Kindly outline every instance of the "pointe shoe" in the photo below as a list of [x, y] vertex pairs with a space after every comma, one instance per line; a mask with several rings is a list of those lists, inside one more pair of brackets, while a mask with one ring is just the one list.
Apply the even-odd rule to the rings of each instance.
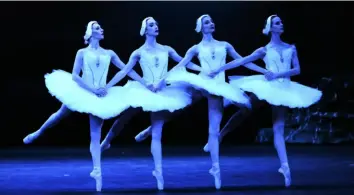
[[101, 192], [102, 188], [102, 175], [100, 170], [96, 170], [94, 169], [90, 174], [90, 178], [91, 176], [94, 180], [95, 178], [96, 184], [96, 190], [97, 192]]
[[279, 173], [283, 174], [284, 177], [285, 187], [290, 187], [291, 185], [291, 177], [290, 168], [287, 166], [281, 166], [278, 170]]
[[140, 142], [145, 140], [145, 139], [149, 137], [150, 134], [145, 130], [141, 132], [137, 135], [135, 137], [136, 142]]
[[221, 188], [221, 179], [220, 168], [216, 168], [214, 167], [210, 169], [209, 172], [214, 178], [214, 181], [215, 187], [217, 190]]
[[111, 144], [101, 144], [101, 152], [102, 152], [111, 148]]
[[209, 152], [209, 148], [208, 143], [204, 146], [204, 149], [203, 147], [204, 152]]
[[40, 133], [37, 131], [36, 131], [32, 133], [27, 135], [23, 140], [24, 145], [25, 144], [29, 144], [33, 142], [33, 141], [39, 137]]
[[152, 173], [152, 175], [156, 178], [157, 184], [158, 191], [159, 190], [163, 190], [164, 188], [164, 180], [161, 172], [154, 170]]

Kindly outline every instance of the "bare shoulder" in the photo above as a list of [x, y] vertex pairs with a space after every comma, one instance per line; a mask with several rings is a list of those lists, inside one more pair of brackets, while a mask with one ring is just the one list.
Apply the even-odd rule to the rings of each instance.
[[292, 55], [293, 57], [297, 57], [298, 55], [296, 46], [293, 44], [291, 45], [290, 46], [290, 47], [292, 51]]
[[295, 44], [283, 43], [283, 47], [286, 49], [291, 49], [289, 48], [293, 49], [296, 49]]
[[131, 57], [132, 58], [134, 58], [139, 59], [141, 55], [141, 53], [145, 48], [142, 46], [132, 52]]
[[163, 51], [165, 51], [170, 55], [172, 55], [178, 52], [175, 51], [175, 49], [168, 45], [162, 45], [163, 49]]
[[218, 41], [217, 40], [218, 44], [223, 45], [227, 47], [228, 46], [232, 46], [229, 42], [225, 41]]
[[170, 46], [158, 43], [157, 45], [157, 49], [164, 52], [168, 52], [169, 53], [174, 51], [175, 50], [171, 47]]
[[294, 55], [298, 54], [297, 53], [297, 50], [295, 44], [284, 43], [284, 47], [287, 49], [291, 49]]
[[258, 54], [261, 55], [265, 55], [266, 53], [266, 46], [265, 46], [258, 48], [253, 52]]
[[85, 53], [87, 49], [88, 48], [82, 48], [78, 50], [77, 49], [76, 56], [78, 57], [82, 57]]
[[108, 49], [102, 49], [105, 51], [103, 52], [107, 54], [111, 57], [113, 57], [117, 56], [116, 52], [112, 51], [114, 50]]
[[78, 50], [77, 53], [83, 54], [84, 53], [89, 49], [86, 48], [82, 48]]
[[189, 48], [188, 51], [189, 52], [196, 54], [199, 53], [199, 49], [198, 49], [200, 44], [202, 44], [200, 43], [198, 44], [196, 44]]
[[232, 46], [229, 42], [225, 41], [219, 41], [219, 44], [225, 47], [226, 50], [234, 49], [233, 44]]
[[289, 44], [289, 47], [295, 52], [297, 52], [297, 48], [296, 48], [295, 44]]
[[161, 48], [165, 50], [169, 51], [169, 52], [174, 50], [172, 47], [168, 45], [164, 45], [160, 44]]
[[112, 50], [110, 49], [109, 49], [104, 49], [104, 51], [110, 54], [116, 53]]

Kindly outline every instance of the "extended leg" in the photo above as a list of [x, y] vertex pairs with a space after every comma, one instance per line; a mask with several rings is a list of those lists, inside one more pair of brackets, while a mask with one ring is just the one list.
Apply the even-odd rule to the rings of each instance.
[[118, 136], [121, 131], [128, 122], [141, 110], [138, 109], [133, 108], [126, 110], [114, 123], [103, 141], [101, 145], [101, 149], [102, 151], [106, 150], [110, 148], [110, 144], [114, 137]]
[[23, 140], [23, 141], [25, 144], [29, 144], [33, 142], [35, 140], [47, 130], [55, 125], [60, 121], [69, 115], [72, 112], [64, 105], [62, 105], [59, 110], [52, 114], [38, 130], [32, 133], [27, 135]]

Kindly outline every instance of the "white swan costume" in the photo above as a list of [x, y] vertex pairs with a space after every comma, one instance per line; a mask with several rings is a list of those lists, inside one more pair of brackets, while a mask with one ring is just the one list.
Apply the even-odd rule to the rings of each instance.
[[[136, 81], [132, 81], [130, 80], [124, 87], [129, 89], [129, 102], [131, 106], [135, 108], [140, 107], [145, 111], [151, 112], [166, 111], [173, 112], [177, 110], [182, 109], [187, 106], [191, 104], [192, 99], [187, 87], [180, 85], [175, 85], [163, 86], [161, 90], [154, 92], [151, 91], [140, 83]], [[169, 55], [167, 50], [161, 50], [155, 53], [150, 53], [143, 49], [140, 52], [140, 58], [139, 63], [141, 67], [143, 74], [143, 79], [149, 84], [156, 84], [167, 74], [168, 70], [168, 61]], [[143, 20], [140, 35], [143, 36], [145, 32], [146, 26], [146, 21], [149, 17]]]
[[[181, 109], [191, 104], [191, 96], [185, 87], [175, 85], [165, 86], [160, 90], [156, 92], [153, 92], [138, 82], [136, 81], [127, 81], [129, 82], [124, 86], [129, 89], [129, 102], [132, 107], [141, 107], [145, 111], [149, 111], [154, 112], [161, 111], [165, 110], [171, 112]], [[168, 63], [168, 52], [158, 52], [154, 54], [150, 54], [143, 50], [141, 50], [139, 63], [143, 72], [143, 79], [150, 84], [156, 84], [167, 73]]]
[[[198, 75], [187, 72], [185, 69], [177, 69], [169, 75], [166, 80], [168, 83], [177, 84], [185, 84], [193, 86], [194, 88], [198, 90], [202, 89], [213, 95], [220, 96], [224, 98], [224, 106], [230, 102], [241, 104], [247, 107], [251, 107], [250, 103], [249, 98], [243, 91], [236, 87], [236, 88], [225, 82], [225, 72], [221, 72], [213, 78], [200, 74]], [[198, 58], [203, 69], [208, 71], [212, 71], [218, 68], [226, 63], [226, 54], [227, 54], [225, 45], [219, 45], [213, 48], [205, 48], [198, 44], [198, 52], [199, 50]], [[201, 18], [202, 20], [203, 16], [202, 15], [197, 21], [196, 31], [200, 33], [202, 26]]]
[[[322, 92], [316, 89], [308, 87], [292, 81], [288, 78], [280, 78], [270, 81], [267, 80], [264, 75], [255, 75], [232, 80], [232, 77], [229, 77], [231, 84], [242, 89], [242, 90], [254, 93], [260, 100], [266, 100], [269, 104], [277, 106], [285, 106], [291, 108], [304, 108], [308, 107], [317, 102], [321, 99]], [[288, 48], [283, 50], [281, 54], [280, 54], [273, 48], [268, 45], [264, 48], [266, 49], [266, 54], [263, 60], [266, 65], [266, 69], [272, 72], [277, 73], [291, 70], [292, 56], [296, 49], [294, 45]], [[263, 31], [264, 34], [268, 34], [270, 30], [271, 21], [269, 16], [266, 26]], [[283, 60], [281, 60], [281, 56], [283, 56]]]
[[[62, 70], [54, 70], [53, 72], [45, 75], [45, 84], [50, 94], [55, 97], [72, 111], [94, 115], [103, 119], [108, 119], [118, 115], [130, 106], [127, 100], [128, 89], [120, 86], [116, 86], [108, 89], [106, 97], [98, 97], [93, 93], [83, 88], [72, 79], [72, 74]], [[97, 66], [97, 55], [86, 49], [84, 52], [82, 66], [82, 78], [87, 85], [96, 88], [105, 87], [111, 58], [109, 54], [99, 55], [99, 66]], [[88, 27], [86, 33], [85, 38], [86, 42], [92, 33], [92, 22]]]

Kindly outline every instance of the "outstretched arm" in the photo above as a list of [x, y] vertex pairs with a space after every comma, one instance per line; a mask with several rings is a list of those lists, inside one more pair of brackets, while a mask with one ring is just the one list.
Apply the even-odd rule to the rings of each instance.
[[[169, 54], [169, 55], [174, 61], [178, 62], [178, 63], [182, 61], [183, 58], [175, 51], [172, 47], [166, 46], [168, 50]], [[190, 62], [185, 66], [188, 68], [195, 71], [199, 71], [200, 72], [202, 70], [200, 66], [197, 65], [192, 62]]]
[[264, 57], [265, 53], [265, 49], [263, 47], [256, 50], [251, 54], [243, 58], [240, 58], [232, 61], [228, 63], [223, 66], [222, 66], [215, 71], [213, 71], [217, 73], [220, 72], [237, 67], [241, 65], [249, 63], [259, 59], [263, 57]]
[[186, 54], [183, 59], [179, 60], [181, 61], [174, 67], [184, 67], [189, 64], [195, 55], [196, 55], [197, 51], [197, 47], [195, 45], [189, 49], [188, 50], [186, 53]]
[[[106, 88], [109, 88], [115, 85], [123, 78], [127, 75], [136, 64], [139, 58], [139, 55], [137, 50], [131, 54], [129, 61], [126, 66], [124, 66], [122, 70], [118, 72], [106, 86]], [[145, 85], [145, 81], [139, 81], [144, 83], [141, 84]]]
[[84, 52], [81, 48], [77, 53], [75, 59], [74, 65], [72, 73], [72, 79], [81, 87], [89, 91], [94, 93], [96, 89], [86, 84], [80, 76], [81, 70], [82, 70], [83, 60], [83, 52]]
[[196, 48], [197, 50], [196, 46], [194, 46], [190, 48], [187, 52], [184, 58], [180, 60], [180, 62], [172, 69], [166, 74], [162, 77], [158, 85], [158, 86], [163, 83], [164, 83], [165, 80], [168, 76], [171, 71], [178, 69], [181, 67], [183, 67], [190, 63], [190, 62], [196, 54]]
[[[226, 43], [226, 48], [229, 56], [230, 55], [234, 60], [242, 58], [242, 56], [238, 54], [232, 45], [228, 43]], [[269, 72], [265, 69], [260, 67], [253, 63], [246, 63], [248, 64], [243, 65], [247, 68], [254, 71], [264, 74], [267, 72]]]
[[291, 46], [293, 47], [292, 49], [294, 50], [292, 56], [292, 64], [293, 68], [288, 71], [277, 73], [276, 76], [277, 78], [288, 77], [299, 75], [301, 71], [300, 68], [300, 66], [298, 58], [297, 51], [295, 46]]
[[[114, 65], [122, 70], [124, 69], [125, 65], [120, 59], [116, 53], [114, 51], [110, 50], [111, 57], [111, 61]], [[131, 69], [127, 74], [128, 76], [142, 84], [145, 85], [145, 82], [140, 75], [138, 75], [135, 71]], [[118, 82], [121, 80], [120, 78]]]

